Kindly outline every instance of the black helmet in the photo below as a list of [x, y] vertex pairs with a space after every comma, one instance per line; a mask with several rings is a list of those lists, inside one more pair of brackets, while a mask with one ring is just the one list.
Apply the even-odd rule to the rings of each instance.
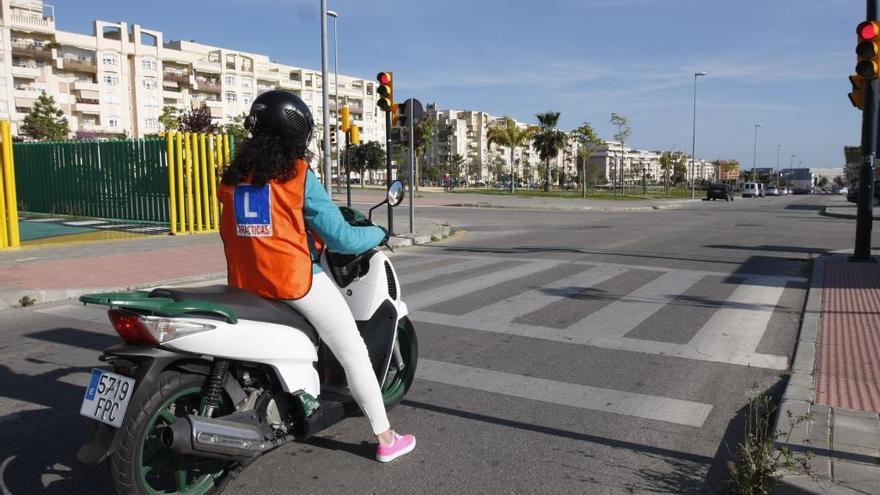
[[268, 134], [291, 140], [306, 147], [311, 136], [314, 126], [313, 117], [307, 105], [297, 96], [291, 92], [280, 90], [272, 90], [261, 94], [254, 100], [244, 124], [246, 128], [255, 134], [260, 133]]

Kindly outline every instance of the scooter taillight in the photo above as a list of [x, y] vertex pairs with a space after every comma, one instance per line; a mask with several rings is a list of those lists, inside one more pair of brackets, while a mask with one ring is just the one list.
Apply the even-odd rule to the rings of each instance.
[[135, 345], [158, 346], [159, 342], [156, 339], [148, 330], [141, 319], [139, 315], [131, 313], [118, 309], [113, 309], [107, 312], [113, 326], [121, 338], [127, 343]]

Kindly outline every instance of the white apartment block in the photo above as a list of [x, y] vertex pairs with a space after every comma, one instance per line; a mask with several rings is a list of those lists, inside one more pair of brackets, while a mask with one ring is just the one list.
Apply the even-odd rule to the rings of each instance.
[[[254, 98], [265, 91], [278, 88], [295, 92], [310, 106], [317, 123], [322, 124], [322, 79], [320, 71], [276, 63], [266, 55], [210, 46], [188, 41], [165, 41], [161, 32], [122, 22], [94, 21], [93, 35], [56, 31], [54, 17], [45, 15], [42, 0], [0, 0], [0, 119], [10, 119], [14, 134], [42, 91], [52, 96], [69, 121], [72, 132], [85, 131], [101, 136], [127, 135], [141, 137], [161, 131], [159, 120], [163, 107], [170, 105], [182, 110], [206, 106], [218, 123], [247, 112]], [[340, 74], [338, 89], [340, 106], [348, 104], [354, 125], [360, 126], [362, 141], [374, 140], [385, 146], [384, 116], [375, 107], [375, 82]], [[331, 125], [335, 123], [336, 113], [334, 75], [329, 75]]]

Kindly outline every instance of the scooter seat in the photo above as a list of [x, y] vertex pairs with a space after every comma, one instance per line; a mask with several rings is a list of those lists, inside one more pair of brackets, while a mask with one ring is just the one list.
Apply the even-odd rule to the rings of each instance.
[[223, 305], [233, 312], [240, 319], [279, 324], [296, 328], [306, 334], [314, 344], [318, 345], [318, 333], [303, 315], [290, 306], [282, 302], [261, 297], [249, 291], [225, 285], [211, 285], [200, 287], [179, 289], [175, 288], [157, 288], [150, 292], [150, 297], [161, 297], [170, 298], [176, 301], [203, 301]]

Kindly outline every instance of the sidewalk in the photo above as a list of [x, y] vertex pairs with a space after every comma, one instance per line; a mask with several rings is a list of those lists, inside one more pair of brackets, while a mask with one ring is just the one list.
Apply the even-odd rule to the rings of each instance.
[[[83, 243], [65, 246], [20, 249], [0, 251], [0, 310], [17, 306], [25, 296], [35, 303], [44, 303], [74, 298], [84, 293], [142, 288], [160, 285], [177, 285], [212, 280], [225, 280], [226, 262], [219, 233], [183, 236], [152, 236], [148, 238], [127, 239], [96, 243]], [[452, 232], [449, 226], [425, 220], [416, 222], [415, 233], [393, 237], [388, 243], [394, 248], [422, 244], [447, 237]]]
[[854, 494], [880, 494], [880, 263], [850, 263], [846, 255], [834, 254], [818, 258], [814, 268], [790, 380], [781, 402], [776, 428], [785, 432], [790, 428], [785, 412], [790, 411], [794, 417], [810, 414], [810, 418], [795, 429], [787, 445], [796, 453], [810, 452], [813, 456], [810, 463], [813, 476], [793, 473], [784, 476], [775, 494], [813, 493]]
[[[846, 201], [845, 195], [838, 195], [830, 198], [822, 213], [823, 215], [838, 218], [857, 219], [857, 204]], [[876, 220], [880, 220], [880, 207], [874, 205], [873, 212], [873, 218]]]

